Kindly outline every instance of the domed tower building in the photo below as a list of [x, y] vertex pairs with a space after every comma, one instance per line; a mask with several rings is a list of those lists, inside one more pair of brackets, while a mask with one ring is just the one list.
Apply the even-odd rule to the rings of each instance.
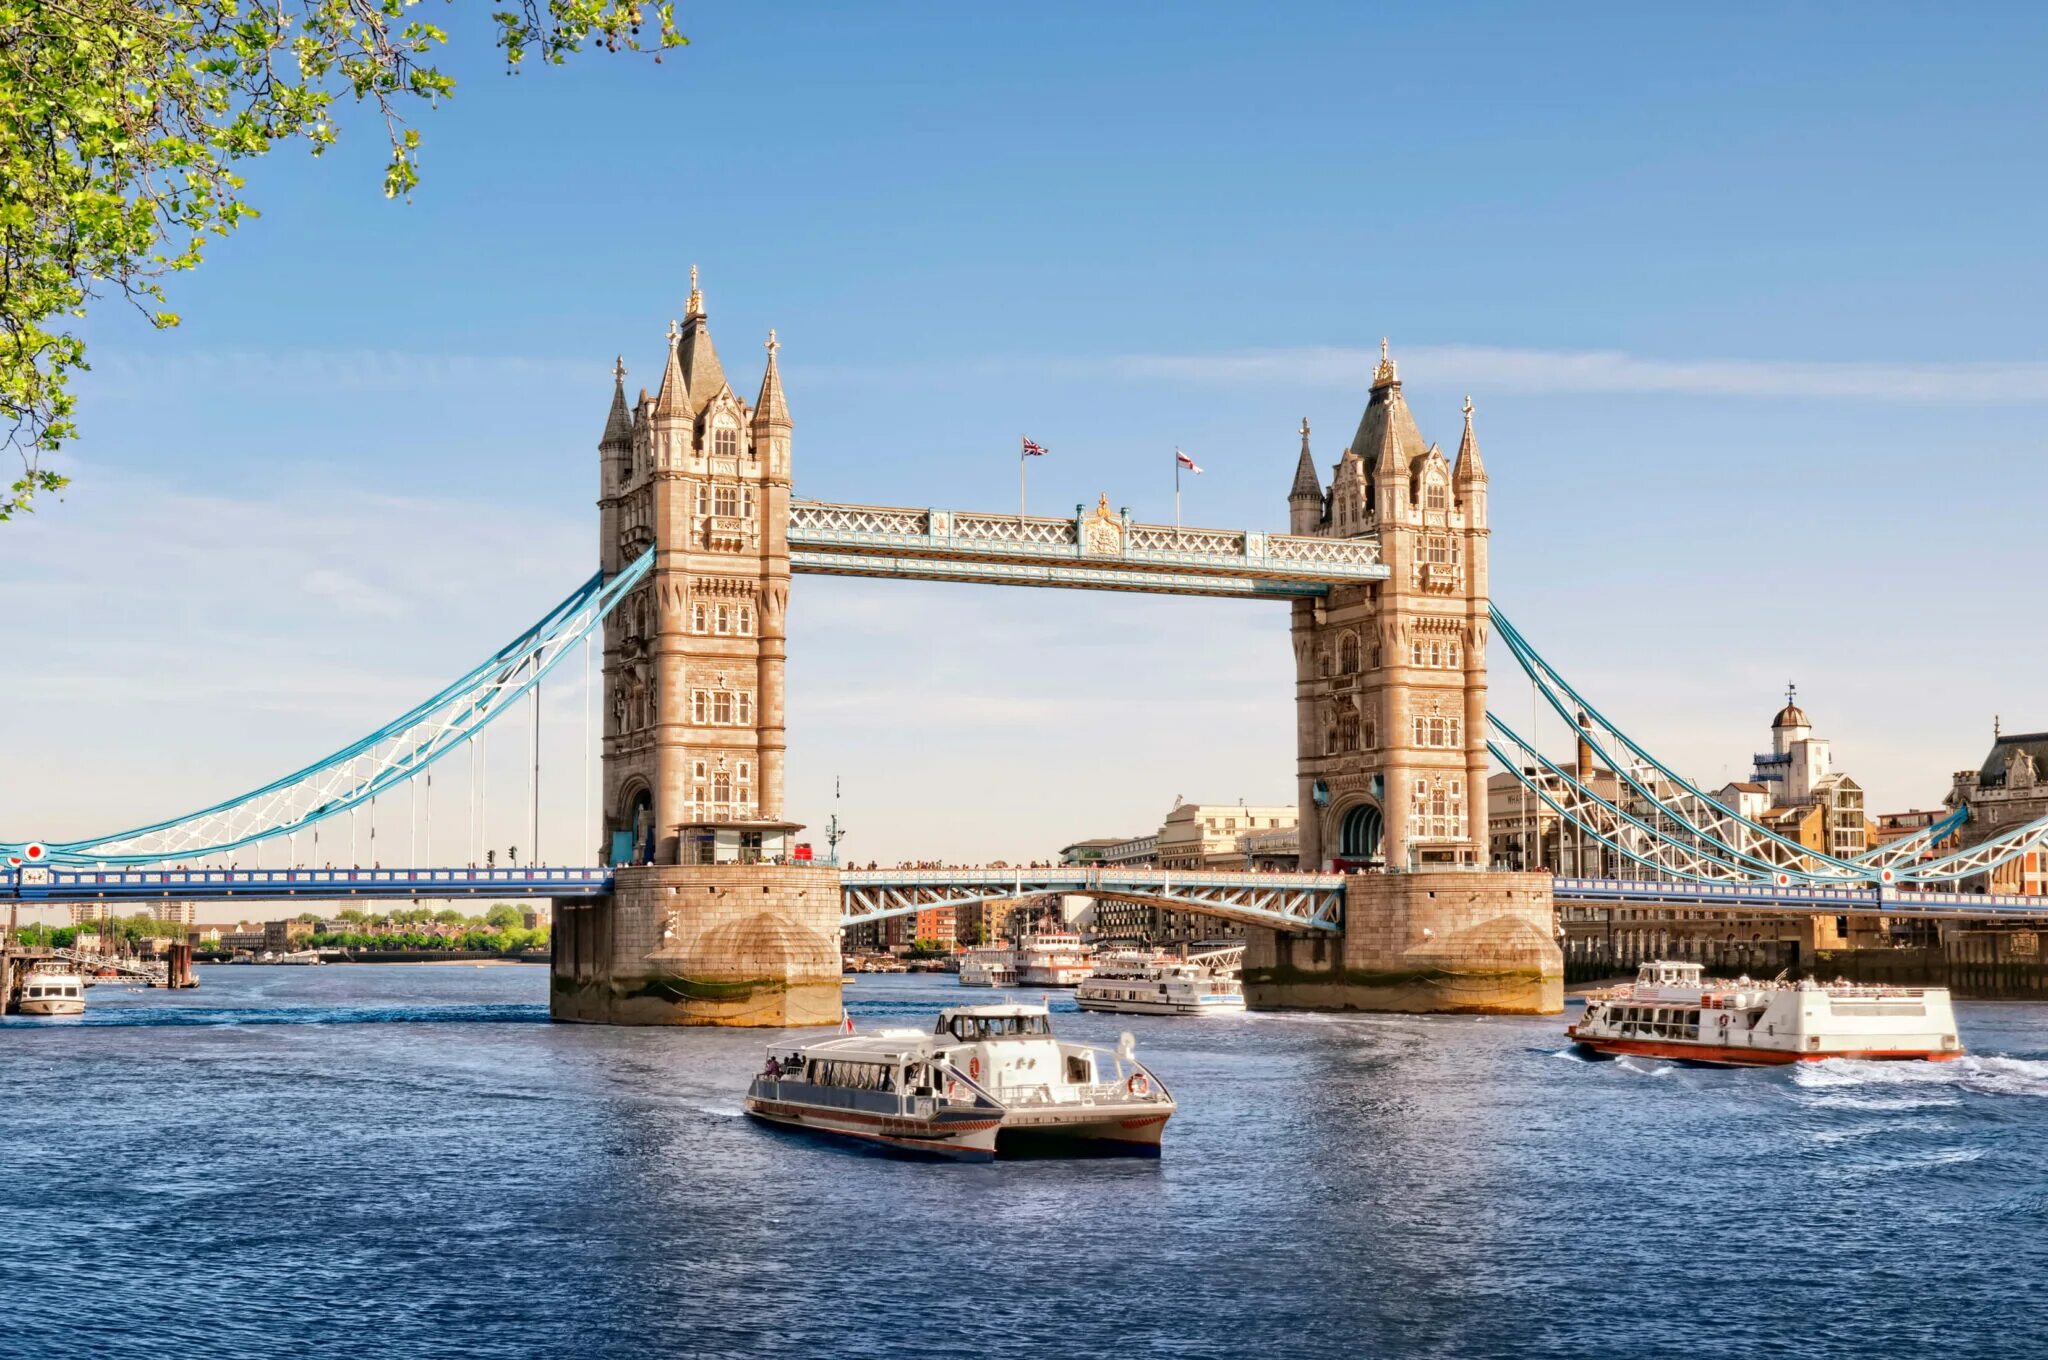
[[627, 405], [623, 362], [615, 366], [611, 405], [599, 444], [600, 562], [608, 578], [653, 551], [653, 569], [605, 621], [603, 671], [603, 861], [615, 868], [616, 896], [597, 908], [564, 911], [570, 929], [557, 928], [556, 1017], [632, 1023], [805, 1024], [838, 1020], [837, 871], [794, 862], [796, 825], [784, 813], [784, 685], [792, 426], [772, 331], [756, 401], [750, 405], [729, 385], [712, 338], [695, 268], [684, 318], [670, 323], [658, 389]]

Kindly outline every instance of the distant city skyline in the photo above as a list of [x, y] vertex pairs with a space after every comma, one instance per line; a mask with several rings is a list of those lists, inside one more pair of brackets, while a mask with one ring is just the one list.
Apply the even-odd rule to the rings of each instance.
[[[1621, 10], [1580, 26], [1504, 7], [1376, 17], [1312, 6], [1245, 31], [1208, 14], [879, 15], [851, 35], [839, 12], [805, 6], [686, 17], [694, 44], [657, 69], [595, 63], [506, 82], [467, 68], [460, 97], [424, 121], [426, 183], [409, 206], [376, 195], [376, 129], [359, 117], [323, 163], [280, 152], [251, 175], [263, 218], [173, 289], [187, 326], [157, 335], [112, 305], [94, 313], [72, 493], [1, 529], [0, 835], [65, 838], [192, 810], [334, 749], [428, 693], [527, 624], [593, 567], [597, 451], [615, 352], [651, 388], [664, 332], [701, 264], [712, 330], [734, 387], [752, 392], [768, 326], [779, 327], [799, 496], [1007, 510], [1020, 432], [1050, 449], [1031, 466], [1031, 509], [1057, 515], [1104, 494], [1146, 520], [1170, 519], [1175, 446], [1205, 469], [1182, 487], [1187, 523], [1278, 530], [1303, 416], [1326, 470], [1356, 425], [1384, 333], [1426, 437], [1453, 448], [1469, 391], [1492, 479], [1494, 599], [1571, 678], [1649, 747], [1711, 788], [1745, 773], [1789, 681], [1875, 813], [1934, 805], [2005, 729], [2048, 729], [2047, 646], [2017, 608], [2046, 563], [2033, 512], [2047, 490], [2048, 361], [2037, 328], [2048, 281], [2033, 238], [2045, 191], [2028, 59], [2048, 18], [2015, 6], [1935, 29], [1911, 11], [1762, 16], [1747, 24]], [[1150, 832], [1173, 803], [1290, 800], [1295, 729], [1285, 609], [1251, 603], [803, 579], [791, 607], [789, 810], [818, 844], [836, 807], [858, 860], [1040, 858], [1081, 837]], [[548, 693], [542, 858], [583, 859], [580, 666]], [[527, 845], [519, 730], [493, 736], [489, 846]], [[467, 860], [466, 787], [452, 763], [435, 801], [437, 859]], [[413, 845], [420, 814], [386, 805], [373, 858]], [[1526, 716], [1526, 687], [1495, 648], [1493, 707]]]

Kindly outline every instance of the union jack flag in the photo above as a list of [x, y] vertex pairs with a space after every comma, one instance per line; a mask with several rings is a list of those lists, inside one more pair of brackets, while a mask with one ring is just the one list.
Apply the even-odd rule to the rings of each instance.
[[1044, 447], [1027, 437], [1021, 437], [1022, 456], [1043, 456], [1048, 452]]

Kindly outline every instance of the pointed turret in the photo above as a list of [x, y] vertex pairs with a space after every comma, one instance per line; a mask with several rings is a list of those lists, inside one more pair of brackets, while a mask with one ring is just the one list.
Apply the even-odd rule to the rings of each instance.
[[779, 342], [772, 328], [766, 341], [767, 362], [752, 418], [754, 429], [765, 430], [772, 428], [790, 429], [792, 424], [779, 376], [777, 361]]
[[1310, 425], [1305, 416], [1300, 426], [1301, 442], [1300, 456], [1289, 495], [1290, 531], [1299, 534], [1316, 532], [1323, 519], [1324, 498], [1323, 487], [1310, 449]]
[[1323, 490], [1311, 451], [1309, 422], [1305, 416], [1300, 425], [1301, 445], [1297, 467], [1290, 493], [1290, 501], [1311, 499], [1320, 500]]
[[1380, 362], [1376, 370], [1368, 403], [1351, 446], [1366, 463], [1366, 475], [1407, 476], [1414, 462], [1428, 449], [1406, 404], [1394, 361], [1390, 357], [1387, 339], [1382, 338]]
[[1464, 426], [1455, 469], [1456, 482], [1461, 488], [1486, 479], [1486, 473], [1480, 454], [1474, 426], [1474, 406], [1468, 394], [1463, 403]]
[[682, 332], [678, 324], [672, 320], [668, 332], [667, 358], [661, 383], [651, 414], [656, 418], [689, 418], [695, 416], [691, 401], [691, 386], [686, 378], [678, 342]]
[[691, 288], [681, 337], [680, 356], [689, 391], [694, 398], [693, 415], [701, 413], [727, 384], [708, 329], [708, 321], [699, 284], [697, 266], [691, 266]]
[[615, 386], [610, 408], [599, 446], [602, 451], [622, 448], [630, 444], [632, 429], [632, 419], [623, 388], [623, 380], [626, 370], [621, 356], [616, 359], [614, 368]]

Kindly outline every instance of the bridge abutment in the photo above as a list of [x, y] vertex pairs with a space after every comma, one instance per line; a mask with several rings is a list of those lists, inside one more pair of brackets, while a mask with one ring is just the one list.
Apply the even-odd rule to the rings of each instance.
[[1344, 935], [1327, 945], [1299, 935], [1255, 931], [1246, 953], [1243, 977], [1248, 1006], [1264, 1010], [1288, 1009], [1521, 1014], [1555, 1014], [1563, 1009], [1563, 956], [1555, 938], [1550, 874], [1445, 869], [1401, 874], [1362, 873], [1347, 883]]
[[841, 1018], [840, 887], [838, 870], [825, 865], [622, 865], [611, 897], [557, 906], [549, 1010], [556, 1021], [625, 1025], [746, 1026], [785, 1027], [837, 1024]]

